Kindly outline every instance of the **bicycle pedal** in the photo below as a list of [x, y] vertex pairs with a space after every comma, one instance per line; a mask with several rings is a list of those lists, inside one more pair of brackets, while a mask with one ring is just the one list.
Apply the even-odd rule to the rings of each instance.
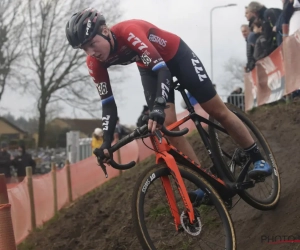
[[237, 190], [242, 190], [254, 187], [255, 185], [254, 181], [250, 180], [252, 181], [241, 182], [243, 183], [237, 183], [235, 187]]

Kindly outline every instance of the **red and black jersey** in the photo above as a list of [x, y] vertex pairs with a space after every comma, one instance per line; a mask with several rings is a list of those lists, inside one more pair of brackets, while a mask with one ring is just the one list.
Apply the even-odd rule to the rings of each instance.
[[151, 69], [155, 71], [167, 65], [164, 63], [167, 62], [173, 58], [177, 52], [180, 41], [180, 38], [176, 35], [161, 29], [150, 23], [142, 20], [127, 20], [119, 23], [112, 27], [111, 30], [115, 38], [117, 47], [115, 53], [109, 56], [105, 62], [101, 62], [91, 56], [87, 56], [86, 62], [89, 69], [89, 72], [97, 86], [97, 88], [102, 100], [102, 105], [113, 99], [112, 91], [107, 70], [111, 65], [125, 65], [136, 62], [138, 66]]
[[102, 101], [102, 126], [104, 133], [104, 142], [102, 147], [107, 147], [112, 140], [113, 134], [117, 119], [117, 109], [110, 83], [107, 68], [112, 65], [124, 65], [136, 62], [138, 66], [151, 69], [157, 74], [157, 85], [153, 86], [156, 91], [156, 97], [161, 96], [167, 101], [172, 77], [170, 71], [165, 64], [176, 55], [180, 42], [180, 38], [176, 35], [160, 29], [152, 24], [142, 20], [129, 20], [117, 24], [111, 28], [112, 35], [114, 40], [114, 52], [103, 62], [98, 61], [95, 57], [87, 56], [86, 62], [90, 73], [95, 83]]

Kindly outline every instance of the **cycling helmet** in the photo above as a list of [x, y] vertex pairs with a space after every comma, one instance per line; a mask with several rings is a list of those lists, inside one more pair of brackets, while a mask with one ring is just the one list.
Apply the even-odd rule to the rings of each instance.
[[86, 43], [95, 37], [97, 34], [99, 26], [107, 24], [103, 15], [99, 13], [96, 9], [91, 8], [87, 8], [83, 10], [72, 15], [66, 26], [65, 32], [69, 43], [74, 49], [80, 48]]

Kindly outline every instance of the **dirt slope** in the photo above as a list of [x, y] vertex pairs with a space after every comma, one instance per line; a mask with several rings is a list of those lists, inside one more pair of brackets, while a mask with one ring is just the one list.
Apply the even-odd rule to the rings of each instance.
[[[300, 249], [300, 243], [289, 243], [276, 245], [267, 243], [268, 236], [270, 241], [277, 236], [293, 239], [292, 236], [300, 240], [300, 198], [299, 193], [300, 171], [300, 101], [286, 105], [282, 104], [260, 107], [249, 115], [262, 131], [270, 144], [279, 166], [281, 175], [282, 193], [280, 202], [275, 211], [258, 211], [241, 201], [231, 211], [236, 230], [239, 250], [248, 249], [252, 250], [263, 249]], [[118, 250], [125, 249], [136, 250], [141, 249], [132, 228], [131, 217], [131, 195], [136, 178], [143, 169], [153, 163], [155, 159], [151, 158], [129, 171], [124, 173], [122, 177], [114, 179], [102, 187], [79, 200], [68, 209], [60, 213], [57, 220], [47, 224], [44, 230], [38, 231], [31, 235], [23, 246], [19, 246], [19, 250], [29, 249], [42, 250], [92, 250], [97, 249]], [[198, 140], [198, 135], [189, 138], [203, 165], [207, 164], [207, 156]]]

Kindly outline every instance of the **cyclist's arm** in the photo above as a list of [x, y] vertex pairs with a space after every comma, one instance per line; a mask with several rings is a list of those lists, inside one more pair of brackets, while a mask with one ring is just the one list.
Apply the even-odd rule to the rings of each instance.
[[169, 93], [170, 85], [172, 78], [171, 74], [166, 64], [159, 53], [156, 49], [148, 39], [146, 34], [144, 30], [140, 27], [136, 25], [130, 25], [124, 29], [123, 34], [125, 41], [126, 39], [127, 46], [136, 52], [140, 57], [144, 65], [156, 72], [158, 77], [156, 97], [163, 97], [167, 102]]
[[106, 68], [96, 59], [88, 55], [86, 62], [89, 70], [89, 72], [93, 79], [95, 83], [102, 102], [102, 120], [103, 138], [104, 142], [111, 144], [117, 120], [117, 108], [112, 91], [111, 87], [108, 73]]

